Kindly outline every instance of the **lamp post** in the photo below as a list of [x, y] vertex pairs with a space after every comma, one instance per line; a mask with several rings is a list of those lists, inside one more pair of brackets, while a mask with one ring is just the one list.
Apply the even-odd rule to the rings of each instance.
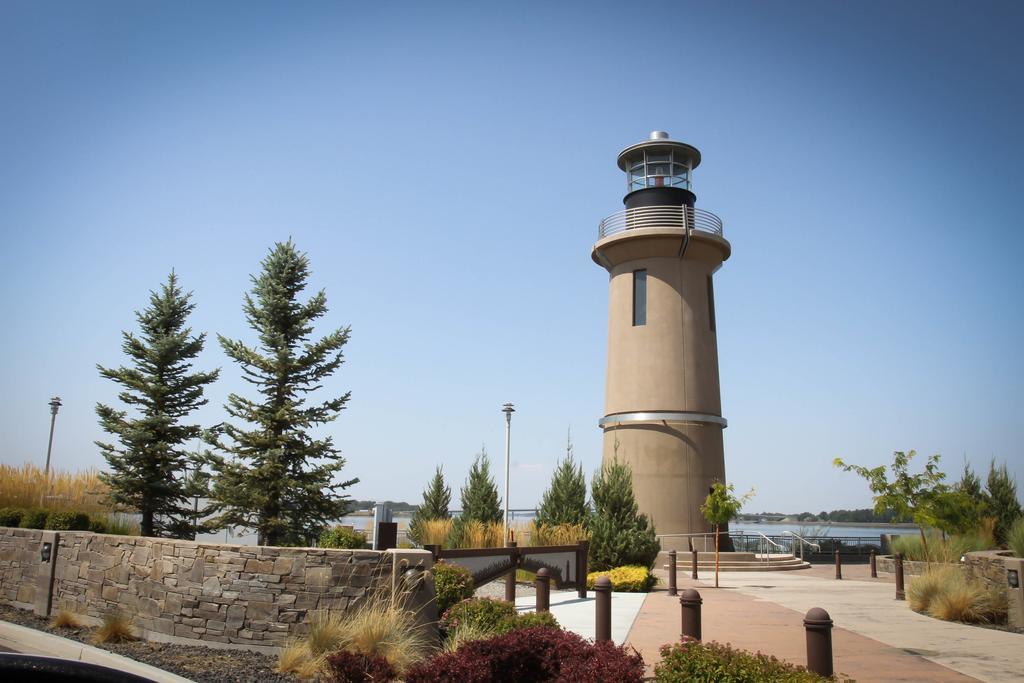
[[51, 414], [51, 423], [50, 427], [47, 453], [44, 473], [45, 481], [45, 487], [41, 504], [45, 505], [45, 499], [48, 493], [49, 483], [49, 473], [51, 458], [55, 421], [58, 411], [62, 404], [61, 400], [59, 396], [54, 396], [49, 402]]
[[506, 420], [505, 441], [505, 475], [504, 498], [505, 507], [504, 518], [503, 535], [506, 543], [508, 542], [509, 520], [510, 505], [509, 502], [510, 456], [510, 432], [511, 416], [514, 411], [513, 403], [507, 403], [503, 405], [502, 412], [505, 413]]

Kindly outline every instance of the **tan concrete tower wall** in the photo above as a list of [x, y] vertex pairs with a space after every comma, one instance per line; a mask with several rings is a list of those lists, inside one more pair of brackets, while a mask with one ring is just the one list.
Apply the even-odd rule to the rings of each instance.
[[[646, 229], [625, 231], [599, 241], [594, 248], [594, 259], [609, 270], [609, 330], [605, 416], [652, 412], [688, 413], [721, 417], [721, 405], [716, 332], [712, 331], [707, 282], [731, 252], [727, 241], [715, 235], [691, 231], [689, 240], [682, 229]], [[639, 508], [653, 518], [659, 534], [698, 533], [709, 530], [698, 509], [713, 481], [725, 481], [722, 425], [708, 422], [626, 422], [605, 428], [603, 457], [606, 463], [614, 457], [631, 465]], [[647, 270], [646, 325], [633, 326], [633, 271]], [[663, 543], [664, 549], [687, 546], [682, 543]]]

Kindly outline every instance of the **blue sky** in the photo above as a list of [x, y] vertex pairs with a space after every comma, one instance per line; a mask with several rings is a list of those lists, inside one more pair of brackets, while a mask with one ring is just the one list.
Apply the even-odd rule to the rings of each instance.
[[568, 427], [588, 473], [599, 464], [605, 367], [607, 274], [588, 258], [599, 219], [619, 209], [625, 183], [614, 162], [618, 151], [660, 128], [702, 150], [704, 161], [693, 177], [699, 206], [721, 215], [734, 251], [715, 284], [728, 478], [740, 489], [758, 488], [752, 509], [795, 511], [869, 506], [867, 487], [830, 466], [834, 456], [869, 465], [889, 461], [893, 449], [942, 454], [948, 470], [1005, 459], [1024, 485], [1022, 234], [1024, 79], [1020, 74], [1024, 12], [1018, 3], [486, 3], [309, 3], [7, 2], [0, 5], [0, 320], [0, 421], [3, 462], [44, 461], [51, 394], [64, 398], [53, 451], [56, 467], [100, 466], [94, 404], [115, 401], [116, 389], [94, 366], [121, 364], [120, 332], [173, 267], [198, 304], [191, 325], [211, 336], [199, 366], [224, 368], [198, 419], [219, 423], [226, 394], [247, 388], [215, 342], [215, 333], [252, 340], [239, 307], [250, 275], [273, 242], [291, 237], [312, 258], [312, 286], [326, 288], [331, 311], [324, 326], [352, 325], [347, 361], [328, 389], [353, 392], [349, 407], [329, 430], [349, 460], [344, 475], [362, 478], [354, 497], [416, 500], [437, 462], [457, 487], [482, 443], [500, 468], [503, 452], [502, 402], [514, 401], [512, 507], [533, 507], [565, 445]]

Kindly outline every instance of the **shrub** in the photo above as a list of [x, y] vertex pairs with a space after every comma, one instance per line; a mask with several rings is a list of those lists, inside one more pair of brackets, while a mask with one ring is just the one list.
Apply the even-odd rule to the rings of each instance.
[[958, 580], [960, 573], [959, 567], [952, 566], [930, 568], [920, 575], [911, 578], [907, 591], [907, 598], [911, 609], [918, 612], [927, 613], [935, 597], [946, 590], [954, 582]]
[[344, 526], [336, 526], [322, 532], [319, 538], [319, 547], [337, 549], [362, 549], [366, 548], [367, 542], [367, 538], [365, 534]]
[[955, 577], [943, 586], [931, 600], [928, 610], [929, 614], [942, 620], [972, 623], [985, 623], [1005, 621], [1007, 611], [1006, 594], [1001, 587], [987, 587], [979, 582], [968, 579], [958, 572]]
[[45, 523], [45, 528], [49, 530], [89, 530], [90, 520], [89, 515], [79, 512], [57, 511], [53, 511], [48, 513]]
[[1019, 517], [1010, 528], [1008, 535], [1008, 545], [1016, 557], [1024, 557], [1024, 517]]
[[102, 519], [91, 517], [89, 523], [88, 530], [94, 533], [103, 534], [107, 533], [107, 523]]
[[662, 646], [660, 651], [662, 659], [655, 667], [655, 680], [659, 683], [681, 683], [687, 681], [728, 681], [732, 683], [761, 683], [765, 681], [796, 683], [823, 681], [829, 680], [807, 670], [803, 667], [784, 662], [772, 656], [737, 649], [715, 642], [703, 643], [685, 636], [680, 643]]
[[104, 529], [103, 533], [114, 535], [124, 535], [137, 536], [141, 534], [141, 530], [140, 523], [127, 514], [121, 513], [112, 513], [106, 515], [102, 522]]
[[512, 603], [488, 598], [471, 598], [460, 602], [449, 608], [441, 617], [440, 624], [446, 630], [451, 631], [463, 625], [469, 625], [493, 632], [497, 632], [505, 621], [515, 618], [516, 614], [515, 607]]
[[0, 511], [0, 527], [18, 527], [22, 519], [23, 511], [17, 508], [2, 508]]
[[433, 569], [435, 584], [438, 614], [442, 614], [453, 605], [461, 601], [472, 597], [474, 588], [471, 573], [466, 569], [457, 565], [440, 562]]
[[467, 643], [492, 637], [496, 635], [493, 630], [473, 625], [463, 624], [449, 631], [443, 643], [442, 649], [447, 652], [454, 652]]
[[893, 552], [901, 553], [906, 560], [921, 561], [950, 564], [959, 562], [962, 556], [967, 552], [990, 549], [995, 547], [994, 541], [991, 536], [981, 532], [951, 536], [945, 539], [938, 533], [927, 533], [927, 554], [925, 550], [920, 535], [905, 535], [894, 538], [892, 542]]
[[381, 683], [397, 680], [397, 673], [388, 660], [379, 655], [341, 651], [328, 657], [326, 661], [328, 680], [338, 683]]
[[517, 614], [515, 617], [502, 623], [498, 630], [504, 632], [508, 632], [521, 629], [540, 627], [546, 628], [561, 629], [560, 625], [555, 617], [549, 612], [526, 612]]
[[19, 526], [22, 528], [33, 529], [42, 529], [45, 527], [48, 514], [46, 510], [38, 509], [25, 509], [22, 514]]
[[467, 643], [454, 652], [444, 652], [411, 668], [405, 675], [405, 683], [426, 683], [456, 681], [463, 683], [485, 683], [507, 681], [586, 681], [590, 683], [638, 683], [643, 680], [644, 668], [642, 657], [635, 652], [609, 642], [594, 644], [573, 633], [545, 627], [534, 627]]
[[656, 582], [656, 578], [645, 566], [633, 566], [617, 567], [609, 571], [595, 572], [588, 573], [587, 584], [588, 589], [594, 589], [596, 580], [602, 576], [606, 576], [612, 581], [612, 590], [618, 592], [649, 592]]
[[405, 596], [379, 591], [374, 593], [353, 612], [348, 612], [340, 622], [340, 634], [339, 649], [355, 653], [380, 656], [386, 659], [400, 675], [412, 664], [423, 659], [431, 648], [429, 631], [417, 623], [416, 614], [405, 606]]
[[136, 640], [131, 624], [130, 618], [118, 611], [108, 613], [104, 616], [101, 624], [93, 635], [93, 641], [98, 644], [111, 643], [116, 644]]

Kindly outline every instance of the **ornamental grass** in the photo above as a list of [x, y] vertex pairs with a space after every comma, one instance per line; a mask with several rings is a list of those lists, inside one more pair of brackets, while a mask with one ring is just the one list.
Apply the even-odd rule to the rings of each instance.
[[20, 466], [0, 464], [0, 508], [44, 508], [48, 510], [70, 510], [89, 513], [109, 512], [109, 505], [105, 502], [109, 489], [100, 481], [97, 469], [89, 469], [73, 473], [68, 471], [51, 469], [48, 484], [43, 468], [31, 463], [26, 463]]

